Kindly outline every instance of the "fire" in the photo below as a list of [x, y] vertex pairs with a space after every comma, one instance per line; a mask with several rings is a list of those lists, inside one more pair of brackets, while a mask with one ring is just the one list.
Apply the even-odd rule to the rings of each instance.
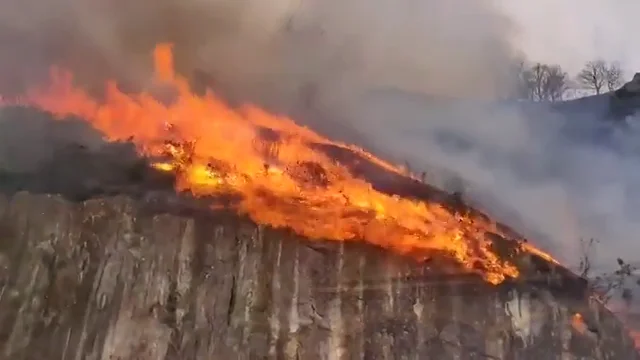
[[630, 331], [630, 334], [635, 344], [635, 346], [639, 351], [640, 349], [640, 331]]
[[581, 313], [575, 313], [571, 318], [571, 324], [574, 329], [578, 332], [582, 334], [584, 334], [587, 329], [587, 326]]
[[[237, 212], [247, 215], [255, 222], [278, 228], [288, 228], [311, 239], [326, 239], [339, 241], [362, 240], [402, 253], [423, 256], [436, 252], [448, 255], [463, 268], [483, 275], [487, 281], [496, 284], [519, 275], [519, 271], [512, 263], [502, 260], [492, 249], [486, 232], [500, 233], [492, 222], [454, 213], [441, 205], [392, 196], [375, 190], [370, 183], [354, 174], [347, 168], [317, 149], [317, 145], [332, 145], [354, 152], [388, 171], [404, 176], [403, 171], [357, 147], [331, 141], [285, 117], [274, 115], [249, 104], [238, 109], [229, 106], [210, 92], [202, 96], [191, 91], [187, 80], [174, 72], [172, 47], [161, 43], [154, 52], [157, 84], [175, 89], [178, 97], [169, 104], [160, 102], [149, 92], [130, 94], [122, 93], [113, 82], [107, 83], [105, 99], [99, 100], [73, 85], [72, 74], [53, 68], [51, 85], [31, 91], [21, 101], [48, 111], [59, 117], [76, 116], [89, 122], [111, 141], [132, 139], [141, 154], [152, 159], [167, 159], [154, 164], [156, 169], [176, 173], [178, 190], [189, 192], [196, 196], [234, 195], [240, 199], [232, 205]], [[523, 245], [523, 250], [533, 252], [553, 261], [550, 256], [528, 245]]]

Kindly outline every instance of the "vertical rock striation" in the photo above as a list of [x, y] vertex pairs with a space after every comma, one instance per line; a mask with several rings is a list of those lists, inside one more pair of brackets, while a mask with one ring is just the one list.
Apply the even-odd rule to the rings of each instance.
[[[180, 215], [156, 212], [148, 203], [121, 196], [72, 203], [58, 196], [21, 193], [0, 200], [0, 358], [5, 359], [405, 359], [638, 359], [632, 341], [618, 321], [604, 307], [580, 293], [565, 293], [578, 279], [529, 282], [525, 279], [495, 287], [472, 275], [444, 276], [429, 266], [361, 243], [310, 242], [287, 231], [267, 229], [235, 216], [203, 211]], [[577, 312], [584, 318], [579, 324], [571, 321]], [[549, 270], [549, 279], [558, 274]]]

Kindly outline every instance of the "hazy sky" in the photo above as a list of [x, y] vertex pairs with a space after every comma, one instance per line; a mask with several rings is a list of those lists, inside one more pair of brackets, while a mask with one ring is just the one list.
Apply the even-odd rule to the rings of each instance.
[[537, 61], [558, 63], [573, 73], [585, 60], [599, 56], [611, 60], [620, 61], [628, 72], [640, 71], [640, 47], [636, 38], [640, 32], [640, 1], [634, 0], [495, 0], [518, 25], [521, 32], [516, 42], [528, 56]]

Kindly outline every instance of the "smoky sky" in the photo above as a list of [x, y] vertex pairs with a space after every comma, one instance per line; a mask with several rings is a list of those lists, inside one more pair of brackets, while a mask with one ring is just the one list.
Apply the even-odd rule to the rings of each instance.
[[[578, 238], [596, 236], [606, 243], [597, 258], [607, 265], [619, 254], [637, 252], [634, 214], [638, 214], [640, 199], [632, 185], [640, 173], [635, 152], [625, 147], [618, 149], [573, 139], [563, 126], [565, 119], [544, 109], [525, 115], [520, 108], [501, 104], [513, 89], [513, 67], [523, 55], [514, 43], [522, 31], [497, 8], [494, 1], [436, 0], [343, 0], [339, 1], [285, 0], [142, 0], [138, 1], [56, 0], [0, 0], [0, 91], [13, 94], [46, 79], [48, 66], [55, 63], [73, 70], [80, 84], [98, 90], [106, 78], [115, 78], [133, 88], [152, 87], [150, 54], [156, 42], [174, 42], [178, 70], [196, 83], [203, 81], [230, 101], [256, 103], [278, 113], [284, 113], [335, 138], [357, 142], [394, 161], [407, 161], [417, 170], [427, 169], [429, 180], [443, 186], [454, 174], [469, 184], [468, 197], [474, 203], [517, 229], [572, 265], [578, 263]], [[596, 122], [586, 118], [580, 125], [582, 133], [593, 133]], [[621, 144], [633, 144], [634, 132], [619, 134]]]
[[548, 0], [525, 0], [521, 1], [493, 0], [520, 28], [514, 45], [526, 52], [532, 60], [559, 64], [572, 73], [576, 73], [586, 61], [598, 58], [620, 62], [623, 68], [630, 73], [640, 70], [640, 52], [634, 44], [634, 38], [629, 35], [640, 31], [640, 24], [637, 20], [637, 15], [640, 10], [640, 3], [632, 0], [610, 1], [588, 0], [564, 0], [560, 1]]

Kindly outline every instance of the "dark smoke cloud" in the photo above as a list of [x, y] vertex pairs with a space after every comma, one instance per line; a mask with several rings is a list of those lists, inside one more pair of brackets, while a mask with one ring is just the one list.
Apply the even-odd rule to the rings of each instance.
[[102, 1], [52, 0], [45, 3], [33, 0], [1, 0], [0, 22], [3, 28], [1, 43], [8, 51], [3, 68], [12, 68], [13, 78], [28, 78], [28, 73], [40, 73], [52, 60], [72, 67], [84, 80], [116, 74], [127, 80], [143, 82], [149, 75], [149, 53], [157, 41], [175, 42], [181, 70], [191, 75], [196, 68], [206, 70], [227, 90], [239, 95], [291, 106], [303, 86], [311, 82], [326, 89], [327, 98], [352, 93], [356, 87], [395, 86], [413, 90], [455, 95], [490, 95], [503, 90], [504, 80], [500, 73], [511, 56], [506, 34], [511, 34], [509, 24], [483, 1], [470, 3], [463, 1], [409, 1], [400, 4], [389, 0], [331, 2], [280, 0], [273, 1], [189, 0]]
[[[408, 160], [417, 169], [429, 167], [432, 181], [443, 185], [452, 172], [471, 184], [470, 199], [525, 233], [539, 235], [540, 241], [561, 258], [576, 264], [579, 236], [597, 235], [608, 242], [600, 257], [605, 264], [620, 253], [638, 250], [631, 242], [636, 229], [632, 216], [640, 205], [630, 186], [639, 173], [635, 155], [570, 140], [561, 129], [562, 120], [545, 110], [526, 116], [518, 108], [486, 105], [486, 100], [502, 99], [510, 92], [515, 53], [510, 44], [518, 30], [487, 1], [439, 0], [346, 0], [338, 1], [288, 0], [153, 0], [127, 1], [69, 0], [0, 0], [0, 47], [0, 91], [15, 92], [46, 78], [48, 65], [55, 63], [72, 69], [82, 84], [98, 90], [106, 78], [116, 78], [133, 88], [151, 85], [150, 51], [158, 41], [174, 42], [179, 70], [197, 83], [206, 82], [230, 100], [255, 102], [275, 111], [289, 114], [337, 138], [358, 141], [393, 160]], [[593, 131], [593, 123], [585, 120], [586, 133]]]

